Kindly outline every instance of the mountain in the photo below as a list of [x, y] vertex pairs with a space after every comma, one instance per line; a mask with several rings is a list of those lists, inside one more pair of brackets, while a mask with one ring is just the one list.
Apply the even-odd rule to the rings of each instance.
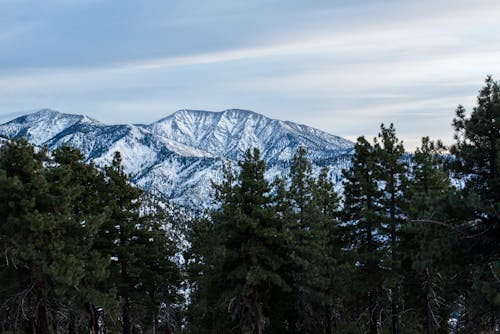
[[98, 164], [109, 163], [115, 151], [120, 151], [126, 171], [131, 175], [131, 180], [140, 187], [185, 206], [201, 209], [210, 205], [211, 181], [220, 182], [223, 164], [236, 165], [236, 161], [242, 158], [246, 149], [256, 147], [260, 149], [262, 156], [269, 168], [266, 176], [270, 179], [285, 172], [298, 146], [304, 146], [316, 171], [323, 165], [330, 165], [333, 177], [340, 178], [340, 171], [348, 161], [354, 144], [347, 140], [304, 125], [269, 118], [251, 111], [234, 109], [217, 112], [194, 110], [180, 110], [152, 124], [122, 125], [106, 125], [86, 116], [61, 113], [47, 108], [37, 112], [19, 117], [0, 126], [0, 135], [9, 138], [24, 137], [33, 144], [46, 146], [51, 150], [65, 143], [80, 149], [88, 159]]
[[260, 149], [263, 158], [266, 162], [287, 161], [292, 158], [296, 148], [301, 145], [306, 147], [312, 159], [329, 156], [335, 156], [341, 151], [352, 148], [352, 143], [344, 139], [307, 126], [285, 121], [271, 119], [251, 111], [232, 109], [221, 112], [213, 112], [190, 110], [181, 110], [159, 121], [148, 126], [154, 133], [215, 155], [222, 155], [227, 158], [235, 160], [242, 157], [247, 148], [256, 147]]

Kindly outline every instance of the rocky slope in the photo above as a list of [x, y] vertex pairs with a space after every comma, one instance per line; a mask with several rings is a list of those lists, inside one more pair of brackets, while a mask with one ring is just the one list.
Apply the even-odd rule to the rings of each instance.
[[221, 168], [223, 164], [231, 164], [236, 166], [236, 161], [242, 157], [247, 148], [258, 147], [269, 168], [267, 175], [269, 179], [286, 172], [297, 146], [304, 146], [315, 169], [325, 165], [330, 165], [332, 176], [339, 180], [341, 168], [345, 167], [352, 152], [353, 143], [344, 139], [307, 126], [291, 122], [272, 119], [250, 111], [234, 109], [216, 112], [193, 110], [181, 110], [149, 125], [106, 125], [86, 116], [60, 113], [49, 109], [45, 109], [34, 113], [17, 118], [0, 126], [0, 135], [9, 138], [25, 137], [30, 142], [53, 149], [64, 143], [79, 148], [88, 159], [100, 164], [109, 162], [116, 150], [121, 152], [125, 168], [131, 176], [133, 182], [145, 189], [187, 207], [201, 209], [210, 205], [211, 180], [216, 182], [221, 179]]

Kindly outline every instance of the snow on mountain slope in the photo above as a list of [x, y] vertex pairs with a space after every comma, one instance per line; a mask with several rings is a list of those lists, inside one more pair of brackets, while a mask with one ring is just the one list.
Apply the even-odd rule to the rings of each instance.
[[66, 129], [52, 138], [48, 141], [44, 143], [51, 149], [59, 146], [63, 143], [79, 148], [89, 160], [93, 160], [99, 164], [103, 164], [112, 160], [115, 151], [119, 151], [121, 153], [124, 166], [128, 173], [135, 175], [140, 174], [145, 170], [172, 155], [189, 157], [193, 156], [198, 157], [210, 156], [209, 154], [176, 142], [166, 138], [156, 136], [146, 129], [133, 125], [115, 125], [109, 126], [105, 125], [87, 124], [83, 125], [78, 123]]
[[248, 147], [256, 147], [260, 149], [263, 158], [269, 162], [286, 161], [291, 159], [297, 147], [301, 145], [307, 148], [310, 158], [312, 159], [338, 155], [342, 151], [352, 148], [352, 143], [344, 139], [307, 126], [285, 121], [275, 120], [250, 111], [235, 109], [231, 109], [220, 112], [212, 112], [192, 110], [181, 110], [157, 122], [147, 126], [153, 132], [159, 135], [171, 138], [181, 143], [230, 159], [240, 159]]
[[1, 133], [5, 136], [12, 138], [23, 137], [34, 144], [39, 145], [44, 143], [55, 135], [78, 122], [87, 123], [98, 122], [82, 115], [65, 114], [49, 109], [44, 109], [37, 112], [23, 116], [2, 125]]
[[45, 109], [38, 112], [20, 117], [0, 126], [0, 135], [9, 138], [23, 137], [37, 145], [45, 145], [51, 150], [65, 143], [80, 149], [89, 161], [93, 161], [100, 165], [110, 162], [116, 150], [121, 153], [125, 169], [131, 176], [132, 181], [139, 186], [156, 194], [192, 208], [201, 209], [211, 205], [211, 181], [220, 181], [222, 177], [222, 165], [228, 163], [234, 166], [248, 148], [256, 147], [261, 150], [263, 158], [270, 168], [266, 175], [270, 179], [285, 173], [299, 144], [305, 147], [316, 171], [322, 165], [330, 165], [333, 177], [339, 179], [340, 171], [347, 164], [353, 145], [350, 141], [307, 126], [285, 121], [275, 120], [250, 111], [234, 109], [218, 112], [182, 110], [149, 125], [106, 125], [85, 116], [59, 113], [51, 110]]

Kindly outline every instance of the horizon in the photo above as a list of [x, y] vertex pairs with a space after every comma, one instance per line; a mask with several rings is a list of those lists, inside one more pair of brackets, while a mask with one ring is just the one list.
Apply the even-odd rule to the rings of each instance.
[[[0, 115], [0, 126], [11, 122], [22, 117], [35, 114], [46, 111], [66, 115], [88, 117], [97, 122], [105, 126], [125, 125], [142, 126], [148, 126], [161, 121], [181, 111], [213, 113], [223, 113], [229, 111], [240, 111], [255, 114], [271, 120], [276, 120], [284, 122], [291, 122], [300, 125], [319, 130], [325, 133], [351, 141], [355, 145], [358, 138], [363, 137], [371, 143], [374, 144], [376, 135], [372, 137], [369, 137], [365, 135], [360, 135], [356, 138], [352, 139], [336, 135], [335, 133], [331, 133], [305, 123], [299, 123], [284, 119], [272, 118], [260, 113], [251, 110], [234, 108], [217, 111], [210, 110], [188, 109], [180, 109], [173, 112], [149, 123], [140, 122], [136, 123], [114, 123], [104, 122], [97, 118], [84, 114], [75, 114], [49, 108], [42, 108], [42, 109], [10, 114], [12, 115], [16, 115], [8, 119], [3, 119]], [[418, 146], [410, 149], [406, 146], [404, 141], [399, 138], [404, 146], [405, 152], [412, 154]], [[429, 138], [432, 140], [441, 140], [438, 138]], [[385, 123], [381, 125], [390, 125]], [[445, 149], [448, 150], [449, 146]]]
[[500, 2], [491, 0], [470, 2], [445, 0], [404, 3], [389, 0], [373, 3], [366, 1], [320, 1], [312, 3], [306, 1], [260, 0], [251, 3], [223, 0], [206, 3], [191, 1], [165, 3], [155, 0], [146, 4], [129, 1], [118, 2], [49, 0], [45, 2], [0, 0], [0, 48], [0, 121], [4, 122], [20, 115], [46, 107], [66, 113], [81, 114], [109, 123], [148, 123], [183, 109], [198, 110], [245, 109], [273, 118], [304, 124], [353, 141], [362, 135], [370, 139], [377, 135], [381, 123], [394, 123], [399, 138], [403, 140], [407, 150], [414, 150], [424, 135], [451, 144], [453, 140], [452, 121], [456, 107], [461, 103], [470, 113], [487, 74], [499, 79], [498, 61], [500, 53], [496, 32], [500, 30]]

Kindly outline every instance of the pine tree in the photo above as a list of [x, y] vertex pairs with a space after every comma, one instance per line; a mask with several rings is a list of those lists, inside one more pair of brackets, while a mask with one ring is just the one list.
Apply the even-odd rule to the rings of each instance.
[[177, 316], [182, 299], [179, 292], [181, 284], [181, 273], [174, 259], [178, 251], [177, 247], [169, 236], [169, 232], [166, 228], [168, 220], [164, 210], [160, 207], [155, 207], [149, 214], [143, 217], [138, 235], [137, 243], [143, 246], [138, 249], [137, 257], [139, 260], [133, 270], [139, 278], [140, 305], [143, 312], [141, 319], [147, 320], [141, 323], [146, 329], [151, 324], [153, 334], [159, 333], [160, 326], [164, 328], [166, 333], [173, 333], [179, 322]]
[[75, 169], [79, 163], [80, 157], [77, 152], [70, 152], [64, 148], [55, 152], [56, 163], [49, 163], [44, 150], [38, 152], [24, 140], [11, 142], [2, 148], [0, 159], [1, 188], [0, 197], [3, 204], [0, 209], [2, 217], [6, 217], [1, 226], [2, 244], [8, 259], [6, 271], [16, 276], [20, 291], [15, 291], [14, 298], [9, 299], [14, 302], [10, 309], [18, 312], [13, 317], [19, 320], [23, 319], [27, 326], [39, 333], [56, 332], [61, 322], [61, 315], [73, 314], [76, 308], [75, 303], [84, 292], [86, 283], [95, 272], [91, 270], [100, 259], [89, 257], [89, 251], [98, 227], [102, 221], [100, 214], [91, 214], [82, 210], [85, 204], [81, 195], [85, 185], [80, 182]]
[[329, 230], [331, 221], [329, 216], [331, 207], [335, 205], [336, 198], [324, 173], [319, 184], [312, 174], [312, 168], [306, 157], [306, 152], [303, 147], [299, 147], [292, 160], [289, 179], [290, 185], [285, 196], [286, 208], [284, 218], [292, 233], [293, 241], [291, 248], [291, 260], [290, 267], [294, 291], [295, 317], [289, 319], [291, 330], [301, 333], [311, 333], [320, 331], [325, 325], [325, 309], [329, 303], [328, 290], [330, 286], [330, 274], [331, 254], [328, 249], [330, 240]]
[[134, 300], [137, 292], [136, 287], [139, 280], [139, 274], [134, 268], [140, 260], [138, 256], [144, 246], [141, 242], [141, 225], [142, 221], [139, 210], [141, 204], [139, 200], [141, 192], [130, 184], [121, 162], [120, 154], [116, 152], [111, 165], [105, 167], [105, 181], [103, 193], [103, 200], [106, 204], [109, 215], [108, 219], [103, 223], [94, 246], [96, 250], [108, 258], [110, 262], [110, 278], [106, 289], [116, 289], [120, 302], [120, 316], [123, 334], [131, 334], [134, 326]]
[[[101, 192], [104, 181], [103, 174], [92, 164], [85, 164], [83, 155], [79, 150], [65, 145], [63, 145], [52, 153], [55, 167], [69, 173], [69, 183], [74, 189], [71, 204], [73, 219], [79, 224], [74, 224], [69, 232], [70, 236], [81, 237], [77, 240], [71, 240], [76, 252], [81, 259], [80, 264], [74, 264], [84, 270], [84, 276], [78, 288], [78, 292], [72, 290], [68, 291], [64, 300], [67, 310], [65, 314], [67, 329], [69, 333], [74, 333], [89, 326], [91, 330], [98, 331], [96, 304], [109, 312], [116, 307], [113, 294], [108, 291], [101, 291], [95, 287], [109, 278], [108, 265], [108, 259], [94, 249], [94, 242], [103, 223], [108, 217], [108, 211], [103, 209]], [[84, 313], [88, 313], [88, 319], [84, 320]], [[55, 179], [54, 183], [59, 182]]]
[[[448, 227], [438, 223], [450, 220], [447, 208], [447, 202], [452, 188], [448, 174], [444, 168], [444, 160], [445, 148], [441, 142], [433, 142], [427, 137], [423, 137], [421, 146], [417, 148], [412, 158], [411, 175], [408, 192], [409, 205], [406, 211], [409, 217], [410, 223], [404, 228], [402, 240], [403, 257], [408, 264], [408, 268], [404, 268], [406, 274], [404, 283], [407, 296], [406, 303], [420, 311], [421, 323], [426, 323], [425, 327], [428, 334], [435, 334], [446, 328], [445, 319], [452, 312], [446, 305], [446, 301], [451, 302], [448, 297], [446, 291], [447, 286], [453, 284], [452, 275], [454, 269], [450, 264], [449, 254], [452, 250], [455, 236], [454, 231]], [[411, 290], [411, 284], [412, 283], [418, 288]]]
[[452, 167], [455, 175], [463, 181], [464, 185], [459, 194], [464, 200], [462, 207], [460, 219], [465, 222], [463, 232], [468, 236], [463, 238], [459, 249], [463, 251], [462, 259], [468, 258], [470, 266], [470, 285], [464, 295], [467, 312], [466, 327], [468, 331], [493, 330], [499, 326], [500, 320], [498, 277], [500, 262], [499, 246], [500, 240], [500, 182], [499, 178], [500, 172], [500, 85], [488, 75], [484, 87], [480, 90], [477, 100], [477, 104], [468, 118], [462, 105], [458, 107], [454, 121], [456, 144], [451, 147], [451, 152], [456, 158]]
[[[188, 332], [192, 333], [203, 332], [213, 334], [228, 331], [232, 326], [230, 317], [227, 311], [227, 306], [221, 298], [221, 292], [225, 287], [222, 266], [224, 262], [225, 250], [223, 243], [224, 235], [219, 232], [221, 224], [217, 224], [209, 217], [203, 217], [194, 221], [188, 234], [187, 239], [190, 245], [184, 256], [187, 260], [187, 272], [189, 281], [190, 301], [187, 314]], [[232, 211], [234, 206], [229, 204], [234, 196], [234, 189], [236, 178], [231, 168], [223, 165], [223, 181], [219, 184], [213, 183], [214, 193], [214, 201], [224, 207], [227, 212]]]
[[239, 163], [241, 169], [233, 185], [226, 183], [217, 188], [217, 198], [223, 199], [220, 209], [213, 213], [212, 218], [215, 225], [215, 232], [222, 236], [221, 241], [223, 258], [221, 268], [224, 277], [223, 289], [220, 293], [234, 320], [238, 329], [244, 333], [249, 332], [257, 334], [263, 333], [265, 326], [269, 321], [265, 313], [269, 308], [271, 301], [266, 298], [272, 289], [289, 289], [288, 285], [279, 274], [281, 267], [285, 264], [286, 234], [271, 205], [270, 186], [264, 177], [265, 165], [261, 159], [259, 151], [255, 148], [253, 152], [248, 149], [244, 160]]
[[[36, 239], [33, 232], [41, 232], [43, 226], [41, 219], [43, 213], [38, 213], [44, 196], [48, 189], [48, 185], [43, 173], [43, 161], [45, 157], [45, 151], [36, 153], [31, 145], [22, 139], [17, 141], [13, 141], [2, 147], [0, 159], [0, 201], [1, 205], [0, 214], [2, 218], [1, 233], [2, 250], [6, 257], [7, 266], [3, 268], [4, 273], [14, 276], [18, 291], [21, 295], [20, 300], [13, 300], [14, 304], [8, 308], [14, 310], [20, 305], [26, 308], [22, 309], [28, 316], [20, 319], [27, 321], [27, 326], [34, 328], [43, 333], [48, 333], [49, 325], [44, 274], [40, 269], [45, 262], [47, 254], [41, 244], [46, 242], [40, 239], [43, 235], [50, 234], [45, 232]], [[1, 291], [5, 299], [9, 298], [8, 291]], [[27, 245], [26, 240], [34, 239], [31, 244]], [[12, 318], [19, 319], [18, 314], [12, 314]]]
[[215, 334], [230, 331], [233, 326], [231, 319], [227, 311], [227, 306], [221, 298], [221, 292], [225, 290], [224, 279], [224, 274], [222, 267], [225, 252], [222, 241], [223, 237], [219, 232], [214, 222], [206, 218], [202, 218], [193, 222], [193, 225], [187, 238], [190, 244], [190, 248], [187, 251], [184, 256], [187, 260], [187, 272], [189, 281], [190, 299], [187, 315], [187, 333], [204, 333]]
[[401, 264], [400, 247], [400, 234], [401, 226], [405, 219], [404, 215], [406, 190], [407, 184], [407, 165], [403, 160], [404, 148], [402, 142], [397, 138], [393, 124], [386, 128], [382, 123], [380, 132], [375, 142], [375, 152], [377, 159], [377, 167], [375, 171], [378, 175], [378, 179], [382, 191], [382, 195], [380, 203], [384, 212], [384, 223], [389, 241], [388, 250], [390, 254], [390, 260], [391, 274], [388, 280], [388, 286], [390, 290], [392, 333], [397, 334], [401, 333], [401, 325], [400, 312], [401, 302], [400, 297], [401, 291], [401, 275], [400, 268]]
[[358, 137], [350, 169], [343, 171], [344, 177], [344, 208], [343, 213], [345, 222], [351, 227], [350, 240], [357, 254], [356, 259], [358, 272], [357, 287], [357, 292], [366, 303], [368, 310], [369, 334], [377, 334], [380, 321], [379, 316], [382, 279], [382, 274], [380, 266], [382, 257], [380, 233], [382, 228], [381, 221], [381, 206], [380, 202], [381, 192], [378, 187], [376, 169], [376, 157], [374, 147], [363, 137]]
[[346, 245], [346, 241], [343, 235], [344, 231], [340, 224], [340, 207], [339, 200], [332, 181], [328, 175], [328, 167], [323, 167], [314, 183], [314, 187], [313, 200], [320, 213], [321, 226], [324, 230], [323, 236], [325, 240], [321, 250], [324, 255], [320, 268], [325, 279], [322, 292], [324, 297], [323, 310], [323, 332], [327, 334], [333, 333], [334, 329], [339, 325], [340, 321], [339, 317], [340, 313], [340, 301], [344, 291], [346, 276], [346, 258], [344, 252]]
[[324, 256], [326, 238], [325, 229], [320, 219], [320, 212], [314, 201], [314, 181], [310, 164], [306, 158], [306, 152], [303, 147], [299, 147], [292, 160], [290, 171], [290, 185], [286, 196], [288, 209], [286, 220], [292, 232], [293, 242], [291, 258], [293, 260], [291, 264], [295, 294], [294, 299], [296, 319], [292, 320], [292, 330], [301, 333], [310, 333], [315, 331], [317, 314], [316, 309], [321, 307], [323, 296], [321, 296], [325, 278], [322, 271], [326, 262]]

